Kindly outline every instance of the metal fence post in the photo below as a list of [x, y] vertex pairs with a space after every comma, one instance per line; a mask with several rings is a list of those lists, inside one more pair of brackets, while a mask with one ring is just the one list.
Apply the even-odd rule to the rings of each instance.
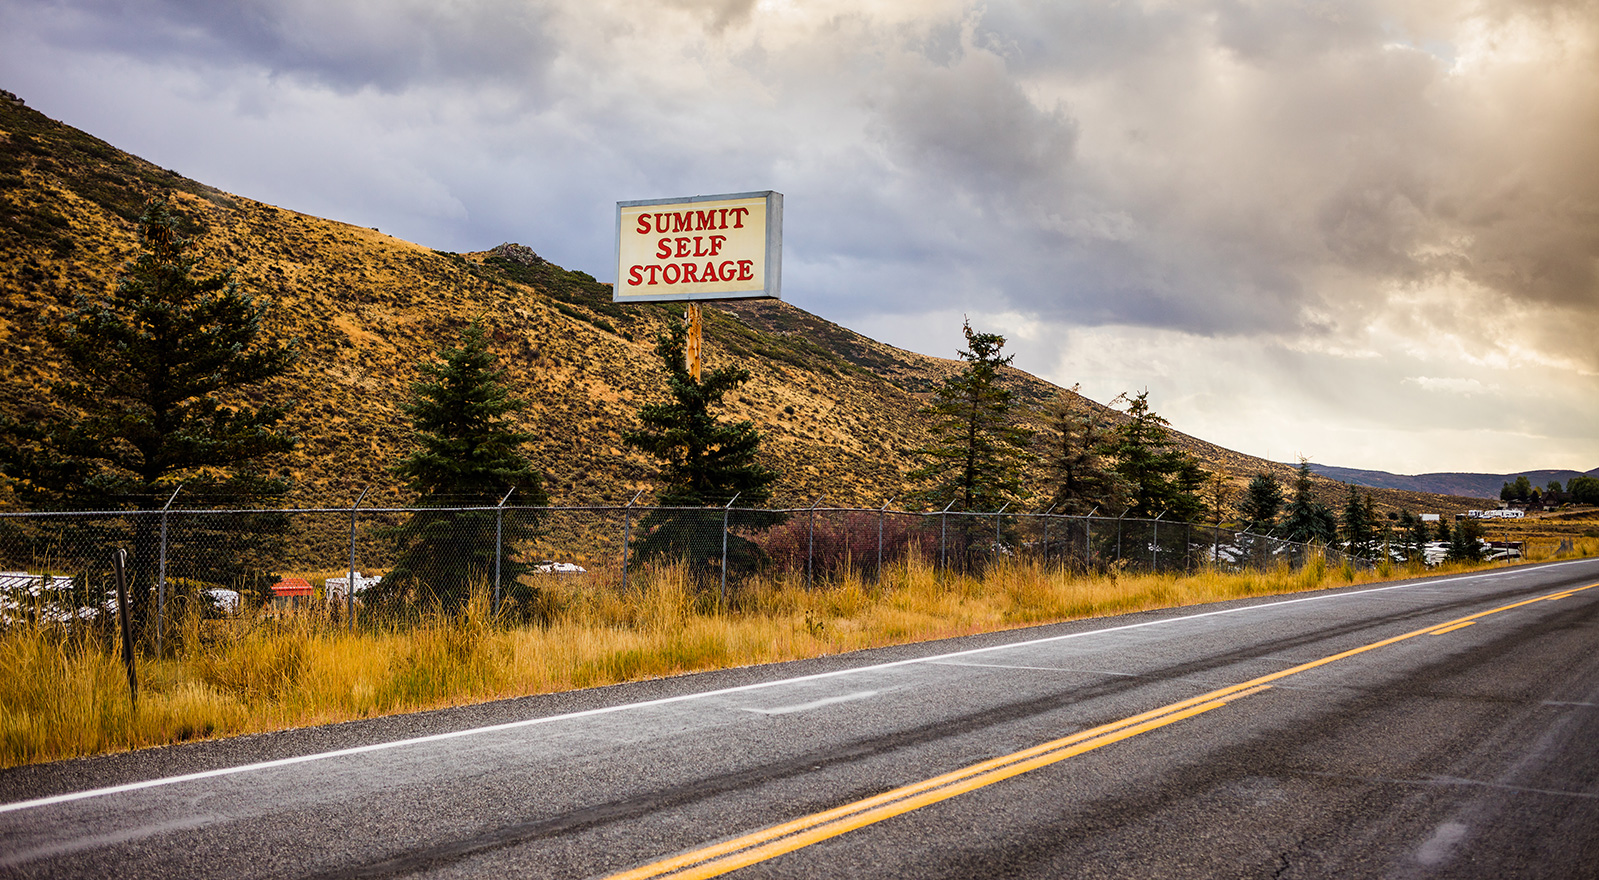
[[633, 497], [624, 509], [624, 530], [621, 589], [623, 593], [627, 593], [628, 585], [630, 545], [630, 519], [631, 509], [645, 490], [641, 489]]
[[119, 624], [122, 640], [122, 655], [126, 668], [130, 691], [130, 701], [135, 711], [137, 704], [137, 678], [129, 615], [125, 572], [127, 551], [119, 547], [113, 556]]
[[1004, 510], [1008, 508], [1010, 502], [1006, 501], [1002, 506], [995, 514], [996, 518], [996, 542], [995, 553], [996, 555], [1002, 552], [1002, 540], [1001, 529], [1002, 517]]
[[356, 529], [357, 509], [362, 500], [366, 497], [371, 487], [369, 484], [352, 504], [351, 508], [350, 545], [350, 561], [347, 588], [347, 629], [353, 633], [354, 611], [354, 596], [356, 581]]
[[736, 492], [724, 508], [724, 519], [722, 533], [721, 595], [721, 602], [725, 607], [727, 596], [728, 539], [728, 519], [731, 507], [742, 492]]
[[1093, 518], [1098, 509], [1098, 504], [1088, 514], [1084, 516], [1085, 532], [1085, 573], [1091, 569], [1092, 565], [1091, 528]]
[[1119, 562], [1123, 560], [1122, 547], [1122, 521], [1128, 511], [1124, 511], [1122, 515], [1118, 516], [1117, 521], [1116, 556], [1116, 561]]
[[1163, 510], [1154, 520], [1154, 527], [1152, 565], [1152, 571], [1158, 574], [1158, 557], [1159, 553], [1158, 530], [1158, 523], [1167, 511]]
[[814, 527], [814, 518], [816, 509], [824, 497], [819, 495], [810, 508], [808, 528], [808, 545], [806, 563], [807, 587], [809, 591], [813, 586]]
[[1043, 556], [1043, 564], [1047, 570], [1049, 559], [1049, 533], [1050, 515], [1058, 504], [1053, 504], [1043, 515], [1043, 543], [1044, 547]]
[[947, 571], [947, 513], [956, 501], [952, 500], [940, 514], [941, 527], [940, 536], [940, 568]]
[[501, 581], [502, 533], [503, 507], [516, 488], [512, 487], [502, 498], [496, 508], [495, 563], [493, 596], [491, 606], [491, 614], [497, 614], [500, 608], [502, 592]]
[[880, 581], [883, 565], [884, 533], [884, 519], [886, 515], [886, 510], [889, 505], [893, 503], [894, 498], [892, 497], [879, 509], [878, 528], [877, 557], [877, 576]]
[[158, 595], [156, 625], [156, 644], [158, 657], [164, 656], [163, 630], [164, 626], [164, 612], [166, 592], [166, 568], [168, 544], [167, 521], [168, 510], [184, 484], [180, 483], [162, 509], [160, 529], [158, 577]]

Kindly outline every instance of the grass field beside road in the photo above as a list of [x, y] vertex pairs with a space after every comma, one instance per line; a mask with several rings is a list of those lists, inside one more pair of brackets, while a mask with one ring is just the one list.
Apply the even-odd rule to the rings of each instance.
[[[789, 660], [1023, 626], [1488, 567], [1458, 564], [1428, 570], [1384, 564], [1370, 571], [1330, 566], [1316, 555], [1303, 569], [1234, 574], [1209, 570], [1191, 574], [1074, 573], [1022, 562], [992, 566], [980, 576], [950, 574], [915, 559], [889, 570], [878, 581], [847, 574], [807, 591], [802, 573], [751, 581], [723, 608], [715, 590], [696, 589], [681, 567], [654, 568], [633, 576], [629, 595], [601, 575], [557, 580], [549, 587], [549, 616], [544, 624], [511, 625], [491, 618], [486, 597], [477, 596], [460, 615], [425, 615], [350, 630], [324, 614], [304, 613], [278, 618], [247, 614], [233, 620], [184, 620], [171, 657], [139, 659], [140, 700], [134, 711], [118, 654], [103, 643], [48, 628], [11, 627], [0, 639], [0, 767], [208, 738], [276, 730], [705, 670]], [[1575, 537], [1571, 556], [1599, 556], [1599, 538]], [[1529, 546], [1531, 560], [1551, 557], [1559, 542]]]

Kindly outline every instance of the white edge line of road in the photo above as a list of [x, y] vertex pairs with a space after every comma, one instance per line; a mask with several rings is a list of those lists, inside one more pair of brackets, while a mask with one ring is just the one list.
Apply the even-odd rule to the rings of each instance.
[[[477, 735], [653, 707], [912, 665], [1032, 646], [1090, 636], [1317, 601], [1325, 601], [1401, 589], [1436, 585], [1515, 573], [1514, 569], [1403, 583], [1369, 589], [1311, 596], [1097, 629], [961, 651], [719, 689], [522, 720], [217, 769], [116, 785], [0, 805], [0, 814], [157, 787], [295, 765]], [[1581, 559], [1551, 565], [1546, 568], [1592, 561]]]

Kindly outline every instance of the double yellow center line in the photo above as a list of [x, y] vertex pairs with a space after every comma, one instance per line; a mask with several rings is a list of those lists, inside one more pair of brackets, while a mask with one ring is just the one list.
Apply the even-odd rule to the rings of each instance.
[[1421, 635], [1441, 635], [1464, 628], [1488, 616], [1543, 601], [1555, 601], [1595, 587], [1597, 583], [1507, 605], [1378, 641], [1145, 712], [822, 812], [817, 813], [610, 876], [609, 880], [646, 880], [651, 877], [678, 880], [715, 877], [956, 796], [1221, 707], [1230, 702], [1267, 690], [1271, 682]]

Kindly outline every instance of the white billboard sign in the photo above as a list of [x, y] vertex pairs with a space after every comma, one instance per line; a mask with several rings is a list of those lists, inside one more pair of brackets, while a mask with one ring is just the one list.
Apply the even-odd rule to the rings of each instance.
[[685, 301], [723, 299], [780, 298], [782, 210], [782, 193], [766, 191], [672, 199], [617, 202], [617, 282], [613, 289], [613, 302]]

